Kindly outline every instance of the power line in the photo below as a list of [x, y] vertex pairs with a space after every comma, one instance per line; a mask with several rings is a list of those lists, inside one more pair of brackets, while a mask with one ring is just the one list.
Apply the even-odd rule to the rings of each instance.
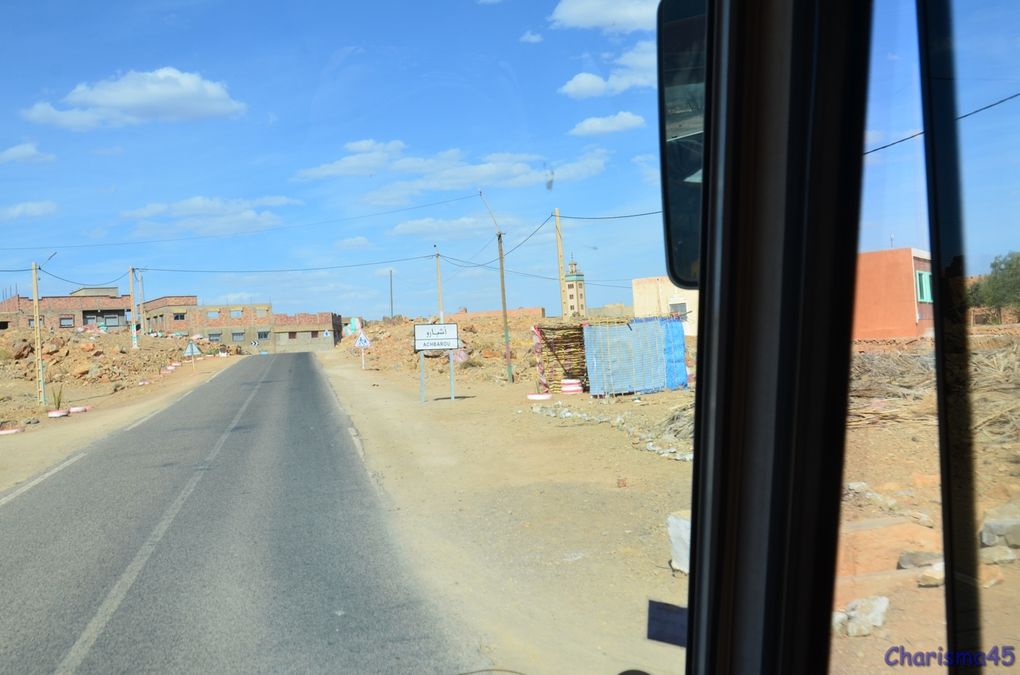
[[219, 234], [195, 235], [183, 237], [113, 242], [100, 242], [85, 244], [43, 245], [38, 246], [0, 247], [0, 250], [34, 250], [55, 248], [60, 249], [71, 249], [94, 248], [143, 245], [149, 244], [249, 236], [269, 232], [317, 226], [377, 217], [452, 203], [475, 198], [476, 194], [446, 200], [353, 216], [297, 224], [274, 226], [250, 231]]
[[300, 268], [232, 270], [226, 269], [178, 269], [147, 267], [136, 269], [143, 272], [150, 271], [154, 272], [175, 273], [204, 274], [267, 274], [321, 271], [386, 265], [417, 260], [432, 259], [434, 254], [427, 255], [363, 263], [329, 266]]
[[30, 272], [32, 268], [24, 268], [22, 269], [0, 269], [0, 273], [9, 273]]
[[[1020, 98], [1020, 91], [986, 105], [968, 112], [955, 118], [955, 120], [959, 121], [1007, 102], [1014, 99]], [[918, 137], [926, 133], [922, 130], [912, 134], [866, 151], [862, 154], [866, 155], [900, 144]]]
[[651, 211], [639, 213], [627, 214], [608, 216], [600, 216], [586, 217], [580, 216], [560, 215], [560, 219], [583, 220], [605, 220], [626, 219], [661, 214], [662, 210], [657, 210], [655, 211]]
[[504, 258], [522, 246], [543, 228], [554, 216], [549, 215], [543, 222], [524, 239], [516, 245], [504, 253]]
[[39, 271], [51, 277], [70, 284], [85, 287], [97, 287], [108, 286], [119, 281], [128, 275], [128, 271], [124, 273], [112, 280], [100, 283], [89, 283], [70, 280], [59, 276], [49, 272], [45, 269], [39, 266]]
[[[485, 264], [472, 263], [461, 259], [448, 257], [444, 255], [439, 256], [454, 266], [465, 268], [474, 268], [481, 267], [493, 271], [498, 271], [498, 268]], [[505, 269], [506, 272], [520, 276], [529, 277], [553, 281], [560, 281], [557, 277], [546, 276], [537, 274]], [[594, 286], [624, 289], [630, 290], [631, 286], [624, 286], [588, 281], [586, 280], [584, 284]]]

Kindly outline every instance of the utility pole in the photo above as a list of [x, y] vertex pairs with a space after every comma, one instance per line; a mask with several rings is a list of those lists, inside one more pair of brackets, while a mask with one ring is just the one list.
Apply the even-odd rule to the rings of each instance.
[[559, 283], [561, 303], [561, 318], [565, 320], [568, 316], [567, 290], [566, 286], [564, 264], [562, 235], [561, 230], [559, 211], [558, 206], [554, 211], [557, 254], [559, 277]]
[[39, 305], [38, 270], [38, 264], [33, 262], [32, 266], [33, 288], [33, 319], [35, 343], [36, 368], [37, 372], [37, 400], [40, 405], [45, 405], [46, 402], [43, 375], [43, 365], [41, 348], [42, 344], [41, 323]]
[[134, 271], [133, 267], [129, 267], [129, 285], [130, 293], [131, 313], [132, 313], [130, 326], [131, 334], [131, 343], [132, 349], [139, 349], [138, 338], [136, 330], [136, 322], [137, 318], [136, 311], [134, 287]]
[[438, 250], [435, 255], [437, 283], [438, 299], [439, 323], [445, 323], [444, 311], [443, 309], [442, 286], [441, 276], [440, 257]]
[[394, 306], [393, 283], [393, 271], [391, 268], [389, 271], [389, 279], [390, 301], [390, 318], [392, 319], [394, 316]]
[[148, 324], [146, 316], [145, 318], [144, 306], [145, 302], [144, 281], [144, 273], [140, 271], [139, 274], [140, 287], [139, 308], [139, 318], [142, 334], [148, 334]]
[[512, 384], [514, 381], [507, 306], [505, 282], [505, 275], [503, 245], [503, 234], [500, 230], [494, 215], [483, 195], [480, 190], [479, 195], [495, 225], [497, 230], [498, 255], [499, 261], [501, 301], [504, 335], [504, 355], [506, 362], [508, 383]]

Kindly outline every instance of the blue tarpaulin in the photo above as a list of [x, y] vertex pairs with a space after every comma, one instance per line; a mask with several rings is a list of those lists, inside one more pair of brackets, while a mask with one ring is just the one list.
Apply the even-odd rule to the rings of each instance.
[[684, 335], [682, 321], [672, 318], [635, 319], [626, 324], [587, 325], [583, 330], [585, 354], [591, 395], [607, 395], [630, 393], [647, 393], [669, 389], [685, 388], [687, 384]]

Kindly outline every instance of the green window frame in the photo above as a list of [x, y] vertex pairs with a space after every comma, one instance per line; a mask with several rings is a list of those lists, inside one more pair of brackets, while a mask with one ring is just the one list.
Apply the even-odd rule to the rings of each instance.
[[931, 272], [921, 271], [915, 271], [916, 297], [918, 302], [933, 303], [932, 286], [932, 276]]

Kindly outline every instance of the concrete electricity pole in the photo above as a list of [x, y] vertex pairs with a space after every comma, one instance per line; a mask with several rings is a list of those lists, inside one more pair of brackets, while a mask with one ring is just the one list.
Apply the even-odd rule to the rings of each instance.
[[393, 282], [393, 271], [391, 268], [389, 271], [389, 279], [390, 301], [390, 318], [392, 319], [394, 315], [394, 305]]
[[139, 303], [139, 318], [142, 335], [148, 334], [148, 329], [147, 322], [144, 311], [145, 296], [144, 287], [144, 274], [140, 270], [139, 275], [140, 286]]
[[555, 225], [555, 229], [559, 278], [559, 282], [561, 302], [561, 318], [565, 320], [568, 316], [567, 289], [566, 285], [564, 265], [563, 246], [559, 212], [558, 208], [554, 209]]
[[439, 321], [441, 323], [445, 323], [444, 311], [443, 309], [442, 286], [440, 260], [440, 255], [436, 246], [433, 247], [437, 249], [435, 254], [437, 282]]
[[38, 264], [33, 262], [32, 266], [33, 288], [33, 319], [35, 343], [35, 350], [37, 377], [37, 400], [40, 405], [45, 405], [46, 401], [45, 396], [43, 373], [43, 365], [41, 348], [42, 344], [41, 335], [41, 325], [39, 305]]
[[137, 330], [136, 332], [136, 322], [137, 318], [136, 309], [134, 287], [134, 271], [133, 267], [129, 267], [129, 282], [131, 309], [131, 322], [130, 326], [131, 334], [131, 343], [132, 349], [139, 349]]
[[479, 195], [496, 227], [497, 235], [500, 281], [502, 315], [504, 332], [504, 345], [505, 351], [504, 356], [506, 361], [508, 382], [512, 384], [514, 380], [512, 363], [506, 294], [505, 281], [505, 274], [503, 244], [503, 234], [500, 230], [498, 224], [492, 211], [484, 197], [483, 193], [480, 190]]

